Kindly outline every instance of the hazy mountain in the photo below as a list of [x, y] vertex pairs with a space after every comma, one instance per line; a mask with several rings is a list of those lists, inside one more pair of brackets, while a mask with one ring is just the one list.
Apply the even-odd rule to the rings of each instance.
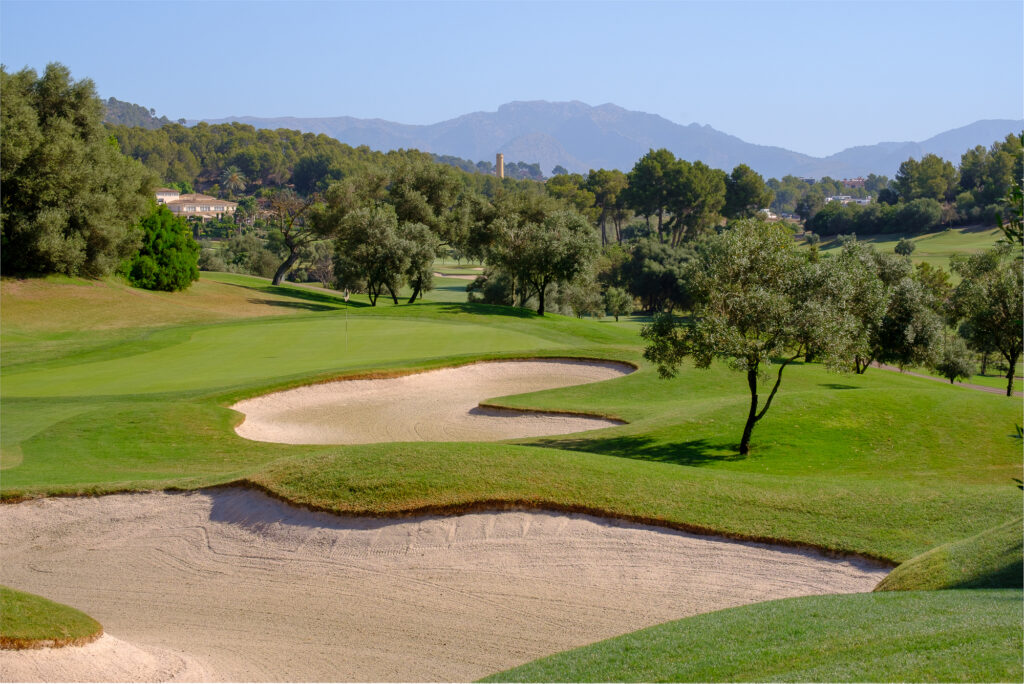
[[315, 133], [324, 133], [353, 146], [364, 145], [381, 150], [411, 148], [478, 161], [493, 160], [496, 153], [503, 152], [507, 161], [538, 162], [546, 174], [557, 164], [584, 174], [590, 168], [617, 168], [627, 172], [648, 149], [666, 147], [679, 157], [692, 161], [698, 160], [727, 171], [744, 162], [767, 178], [787, 175], [844, 178], [876, 173], [894, 177], [900, 161], [932, 152], [957, 163], [965, 150], [979, 144], [986, 145], [1024, 127], [1024, 120], [984, 120], [917, 142], [893, 142], [851, 148], [822, 159], [776, 147], [751, 144], [706, 125], [679, 125], [657, 115], [632, 111], [610, 104], [593, 107], [581, 102], [509, 102], [494, 112], [476, 112], [431, 125], [406, 125], [378, 119], [282, 117], [278, 118], [236, 117], [204, 120], [209, 123], [242, 122], [261, 128], [288, 128]]

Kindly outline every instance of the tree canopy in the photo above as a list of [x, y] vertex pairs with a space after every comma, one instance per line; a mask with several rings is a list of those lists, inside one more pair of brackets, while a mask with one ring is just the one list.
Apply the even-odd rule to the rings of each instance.
[[103, 107], [91, 80], [72, 81], [68, 68], [52, 62], [41, 76], [29, 68], [12, 74], [0, 67], [0, 183], [3, 188], [0, 221], [0, 261], [3, 273], [23, 275], [53, 273], [99, 276], [111, 273], [139, 247], [139, 235], [134, 229], [137, 219], [149, 209], [155, 180], [142, 164], [123, 155], [102, 125]]
[[[739, 453], [748, 454], [754, 425], [765, 416], [779, 388], [785, 366], [812, 351], [819, 357], [841, 365], [848, 356], [851, 334], [856, 324], [847, 307], [852, 293], [840, 270], [828, 262], [811, 263], [796, 247], [789, 231], [783, 225], [746, 220], [700, 244], [695, 259], [688, 264], [685, 275], [694, 301], [692, 317], [681, 323], [667, 313], [656, 316], [653, 323], [641, 331], [648, 344], [644, 357], [657, 364], [662, 377], [672, 377], [682, 360], [690, 356], [698, 368], [708, 368], [716, 358], [745, 373], [751, 397], [748, 415], [739, 446]], [[765, 368], [778, 365], [777, 377], [767, 398], [762, 405], [758, 387]]]

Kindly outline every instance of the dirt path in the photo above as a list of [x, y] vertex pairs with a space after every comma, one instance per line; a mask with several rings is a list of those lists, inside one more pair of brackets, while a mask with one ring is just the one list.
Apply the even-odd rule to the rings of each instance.
[[[869, 591], [888, 571], [853, 561], [828, 559], [810, 553], [719, 540], [585, 516], [535, 512], [507, 512], [395, 520], [343, 518], [296, 509], [252, 490], [223, 489], [186, 493], [154, 493], [36, 500], [0, 507], [0, 582], [80, 608], [97, 619], [117, 642], [77, 660], [55, 651], [32, 654], [29, 666], [17, 652], [0, 651], [0, 669], [5, 680], [154, 680], [172, 678], [223, 681], [468, 681], [545, 655], [665, 621], [731, 606], [797, 595]], [[128, 661], [144, 663], [138, 670], [126, 671]]]
[[[928, 375], [911, 371], [902, 370], [897, 367], [876, 362], [871, 365], [877, 368], [910, 376], [937, 381], [949, 384], [948, 379]], [[951, 383], [958, 386], [994, 394], [1005, 396], [1006, 390], [987, 386], [959, 382]], [[1014, 391], [1014, 396], [1024, 396], [1024, 392], [1018, 391]], [[1015, 378], [1015, 383], [1019, 378]]]
[[487, 441], [570, 433], [618, 425], [622, 422], [593, 417], [498, 410], [479, 407], [483, 401], [493, 398], [613, 379], [635, 370], [622, 363], [554, 359], [550, 360], [485, 362], [386, 379], [343, 381], [319, 384], [270, 394], [236, 403], [232, 408], [246, 415], [244, 422], [235, 429], [239, 435], [252, 440], [296, 444], [355, 444], [400, 441]]
[[472, 281], [476, 280], [477, 276], [475, 275], [450, 274], [446, 274], [439, 272], [433, 272], [434, 277], [442, 278], [457, 279], [461, 280]]

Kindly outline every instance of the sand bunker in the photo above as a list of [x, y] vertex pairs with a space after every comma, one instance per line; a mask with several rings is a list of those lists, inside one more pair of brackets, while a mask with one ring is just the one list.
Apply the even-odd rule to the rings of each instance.
[[482, 408], [479, 403], [492, 398], [601, 381], [619, 377], [635, 369], [622, 363], [556, 359], [550, 360], [485, 362], [386, 379], [340, 381], [303, 387], [242, 401], [231, 407], [245, 415], [245, 421], [235, 429], [239, 435], [251, 440], [296, 444], [356, 444], [401, 441], [488, 441], [571, 433], [623, 424], [617, 421], [591, 417]]
[[211, 675], [188, 655], [155, 648], [143, 649], [106, 634], [96, 641], [81, 647], [48, 648], [16, 651], [0, 651], [0, 682], [89, 682], [93, 681], [158, 682], [179, 682], [208, 681]]
[[0, 652], [0, 671], [5, 679], [100, 680], [187, 678], [217, 680], [391, 681], [470, 680], [555, 652], [672, 619], [736, 605], [798, 595], [869, 591], [888, 572], [856, 561], [829, 559], [804, 552], [719, 540], [586, 516], [538, 512], [506, 512], [394, 520], [344, 518], [300, 510], [248, 489], [219, 489], [184, 494], [154, 493], [73, 499], [44, 499], [0, 507], [0, 582], [77, 607], [101, 621], [107, 633], [131, 645], [134, 660], [157, 659], [131, 676], [100, 640], [94, 646], [87, 670], [74, 670], [57, 650], [38, 652], [31, 670], [19, 665], [22, 652]]

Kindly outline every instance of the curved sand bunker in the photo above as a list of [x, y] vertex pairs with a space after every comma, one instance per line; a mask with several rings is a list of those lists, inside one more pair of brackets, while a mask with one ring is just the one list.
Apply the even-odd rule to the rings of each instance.
[[490, 441], [571, 433], [623, 424], [618, 421], [592, 417], [482, 408], [479, 403], [491, 398], [602, 381], [628, 374], [635, 369], [623, 363], [559, 359], [549, 360], [484, 362], [384, 379], [346, 380], [307, 386], [241, 401], [230, 407], [246, 415], [244, 422], [235, 429], [238, 435], [251, 440], [295, 444], [357, 444], [402, 441]]
[[0, 582], [76, 606], [101, 621], [106, 631], [146, 654], [164, 654], [171, 662], [130, 675], [99, 641], [86, 671], [61, 664], [59, 650], [41, 651], [31, 670], [21, 668], [18, 652], [0, 652], [3, 679], [97, 680], [164, 679], [347, 681], [468, 681], [546, 655], [672, 619], [742, 604], [798, 595], [870, 591], [887, 571], [857, 561], [829, 559], [811, 553], [719, 540], [588, 516], [538, 512], [506, 512], [393, 520], [345, 518], [300, 510], [248, 489], [220, 489], [183, 494], [155, 493], [72, 499], [46, 499], [0, 506]]

